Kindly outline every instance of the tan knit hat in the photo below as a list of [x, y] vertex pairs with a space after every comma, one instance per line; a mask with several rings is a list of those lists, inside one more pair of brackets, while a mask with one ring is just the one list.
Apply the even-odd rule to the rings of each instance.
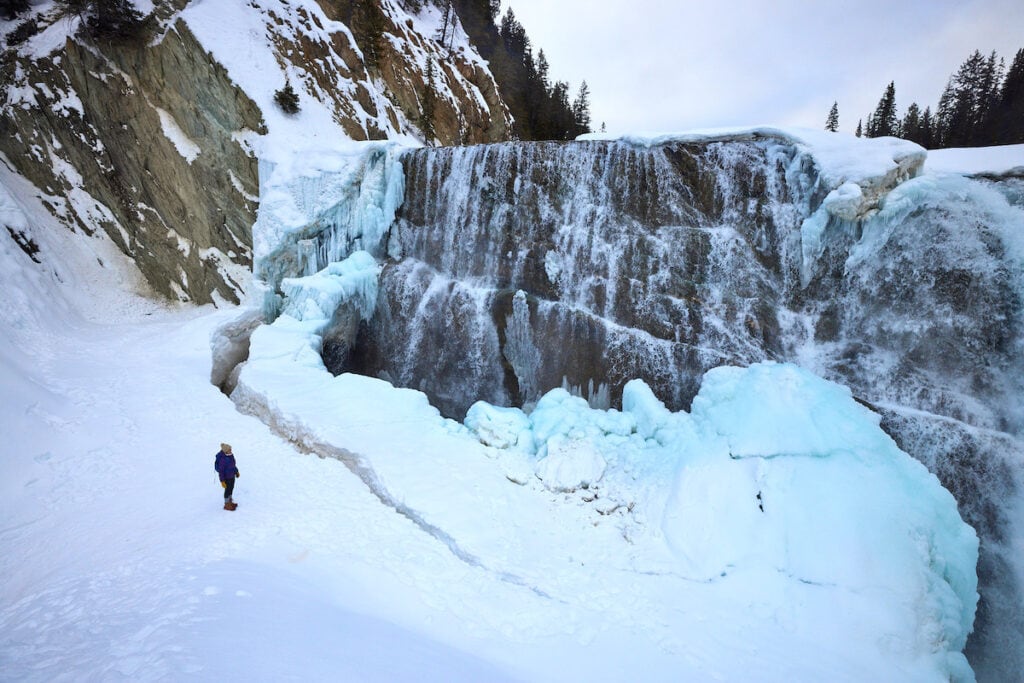
[[232, 449], [230, 445], [225, 443], [221, 443], [221, 450], [226, 454], [230, 454], [232, 453]]

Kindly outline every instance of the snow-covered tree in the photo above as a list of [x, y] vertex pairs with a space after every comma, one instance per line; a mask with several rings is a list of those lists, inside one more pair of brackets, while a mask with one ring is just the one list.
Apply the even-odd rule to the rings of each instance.
[[838, 106], [837, 102], [834, 102], [829, 112], [826, 122], [825, 129], [831, 132], [837, 132], [839, 127], [839, 119]]

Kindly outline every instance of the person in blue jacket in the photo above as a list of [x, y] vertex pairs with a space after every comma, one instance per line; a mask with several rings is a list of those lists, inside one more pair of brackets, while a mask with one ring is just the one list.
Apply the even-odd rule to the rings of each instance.
[[224, 490], [224, 510], [235, 510], [237, 507], [232, 498], [235, 479], [240, 476], [230, 444], [222, 443], [221, 450], [215, 455], [215, 469], [219, 476], [220, 481]]

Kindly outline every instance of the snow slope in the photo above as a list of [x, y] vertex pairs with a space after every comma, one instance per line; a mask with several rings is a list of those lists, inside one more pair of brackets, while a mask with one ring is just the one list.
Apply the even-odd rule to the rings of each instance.
[[[471, 637], [452, 617], [430, 605], [451, 580], [466, 600], [474, 599], [473, 572], [409, 521], [390, 512], [339, 462], [304, 455], [237, 410], [210, 382], [210, 333], [226, 316], [211, 309], [169, 308], [123, 289], [132, 269], [105, 240], [38, 228], [50, 220], [38, 205], [25, 222], [34, 225], [49, 272], [42, 275], [8, 239], [0, 240], [4, 282], [17, 283], [4, 310], [0, 356], [4, 400], [0, 412], [5, 435], [0, 482], [0, 575], [0, 669], [3, 680], [224, 680], [410, 680], [425, 675], [446, 680], [507, 680], [510, 675], [454, 643]], [[220, 509], [220, 491], [211, 463], [219, 440], [233, 440], [243, 475], [236, 490], [242, 513], [232, 517]], [[20, 211], [13, 198], [5, 197], [5, 210]], [[412, 577], [406, 571], [412, 566], [430, 568]]]

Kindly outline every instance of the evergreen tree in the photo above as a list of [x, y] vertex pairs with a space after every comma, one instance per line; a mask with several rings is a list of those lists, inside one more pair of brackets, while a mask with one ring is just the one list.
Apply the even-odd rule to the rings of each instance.
[[575, 134], [578, 135], [591, 132], [590, 125], [591, 121], [589, 95], [589, 87], [584, 79], [581, 84], [578, 94], [572, 105], [572, 109], [575, 125]]
[[513, 137], [525, 140], [562, 139], [573, 133], [575, 119], [571, 102], [561, 97], [552, 83], [546, 56], [540, 50], [535, 57], [525, 30], [512, 11], [507, 11], [495, 26], [500, 4], [497, 0], [444, 0], [450, 3], [461, 25], [481, 55], [488, 63], [502, 97], [514, 118]]
[[423, 93], [420, 99], [420, 128], [423, 134], [425, 143], [431, 146], [436, 138], [436, 133], [434, 127], [436, 91], [435, 71], [433, 61], [428, 58], [426, 74], [426, 81]]
[[539, 50], [539, 51], [536, 63], [536, 71], [539, 84], [546, 92], [550, 89], [549, 72], [549, 65], [543, 50], [544, 49]]
[[553, 108], [551, 97], [551, 87], [549, 79], [549, 66], [544, 51], [540, 49], [535, 65], [531, 72], [531, 67], [534, 63], [532, 59], [526, 61], [529, 88], [526, 93], [526, 100], [530, 111], [528, 120], [530, 129], [534, 137], [538, 139], [547, 139], [552, 137], [554, 128], [551, 120]]
[[824, 129], [831, 132], [837, 132], [839, 127], [839, 119], [838, 106], [837, 102], [834, 102], [829, 112]]
[[287, 115], [294, 115], [300, 111], [299, 98], [297, 94], [291, 85], [290, 80], [286, 79], [285, 87], [274, 92], [274, 101]]
[[1001, 87], [998, 102], [994, 116], [993, 135], [992, 142], [998, 144], [1009, 144], [1024, 143], [1024, 49], [1019, 49], [1016, 54], [1006, 74]]
[[956, 105], [956, 98], [953, 86], [953, 77], [951, 76], [939, 100], [933, 125], [933, 142], [937, 148], [947, 147], [954, 118], [954, 109]]
[[529, 41], [524, 28], [516, 18], [512, 8], [509, 8], [502, 19], [499, 33], [507, 49], [513, 56], [517, 56], [521, 59], [530, 49]]
[[987, 60], [977, 49], [950, 78], [939, 105], [939, 115], [942, 132], [941, 144], [945, 147], [959, 147], [983, 144], [985, 126], [989, 119], [988, 113], [995, 102], [998, 76], [994, 52]]
[[858, 120], [858, 123], [855, 132], [855, 136], [859, 138], [863, 136], [863, 131], [862, 120]]
[[868, 137], [879, 137], [897, 135], [897, 120], [894, 82], [890, 82], [871, 117], [869, 117], [866, 133]]
[[899, 126], [899, 136], [905, 139], [921, 144], [920, 139], [921, 117], [919, 105], [914, 101], [908, 108]]
[[920, 140], [917, 142], [927, 149], [933, 149], [935, 142], [934, 122], [930, 107], [926, 107], [921, 117], [919, 127], [919, 132]]
[[1000, 85], [1003, 81], [1003, 75], [1005, 71], [1005, 62], [998, 58], [994, 50], [985, 63], [979, 84], [978, 99], [979, 106], [976, 118], [974, 134], [974, 143], [978, 145], [991, 144], [996, 126], [996, 120], [1000, 99]]
[[109, 40], [121, 40], [138, 39], [144, 37], [148, 28], [148, 23], [140, 12], [136, 9], [130, 0], [57, 0], [57, 4], [65, 14], [80, 16], [88, 32], [95, 38]]
[[455, 18], [451, 0], [439, 0], [439, 6], [442, 11], [442, 22], [437, 32], [437, 38], [442, 47], [451, 49], [454, 36], [455, 22]]

